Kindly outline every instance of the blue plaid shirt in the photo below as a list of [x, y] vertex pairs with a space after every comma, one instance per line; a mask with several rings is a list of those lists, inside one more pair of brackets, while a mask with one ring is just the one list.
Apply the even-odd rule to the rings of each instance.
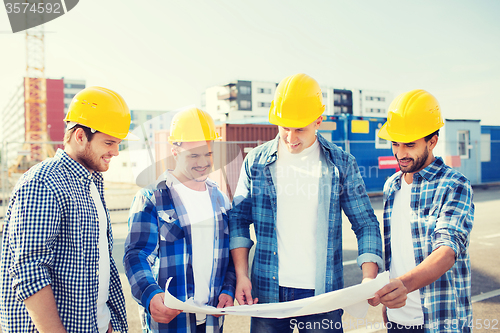
[[[163, 292], [168, 278], [172, 277], [169, 287], [169, 292], [182, 301], [194, 296], [194, 280], [192, 264], [192, 248], [191, 227], [186, 210], [177, 192], [173, 186], [174, 182], [173, 176], [167, 171], [156, 185], [139, 191], [133, 201], [129, 217], [130, 231], [125, 243], [124, 265], [134, 299], [146, 309], [146, 325], [153, 332], [171, 333], [178, 332], [196, 332], [196, 319], [194, 314], [181, 313], [168, 324], [160, 324], [152, 320], [149, 311], [150, 300], [157, 294]], [[208, 305], [217, 306], [219, 294], [226, 293], [233, 297], [236, 282], [233, 264], [229, 254], [229, 233], [227, 212], [230, 208], [230, 203], [226, 196], [218, 190], [217, 184], [208, 179], [206, 183], [212, 203], [215, 221], [214, 254], [210, 293]], [[217, 318], [207, 315], [207, 332], [219, 332], [224, 317]]]
[[[342, 239], [342, 218], [341, 211], [344, 210], [358, 239], [358, 263], [375, 262], [382, 271], [382, 244], [379, 225], [366, 192], [363, 180], [354, 157], [317, 134], [317, 138], [321, 149], [320, 159], [322, 163], [322, 173], [320, 182], [316, 239], [316, 270], [315, 293], [320, 294], [343, 288]], [[250, 239], [249, 227], [253, 222], [257, 240], [251, 276], [253, 297], [259, 297], [259, 303], [279, 303], [279, 265], [276, 226], [277, 203], [276, 182], [276, 160], [277, 162], [279, 135], [274, 139], [252, 150], [245, 158], [230, 215], [230, 233], [231, 237], [230, 248], [250, 247], [254, 244]], [[303, 228], [308, 228], [305, 220]]]
[[[470, 232], [473, 225], [474, 206], [472, 202], [473, 195], [470, 183], [461, 173], [445, 165], [441, 158], [436, 158], [431, 164], [414, 175], [411, 196], [411, 226], [415, 259], [417, 266], [435, 250], [441, 246], [448, 246], [454, 250], [456, 259], [455, 263], [452, 268], [434, 282], [420, 289], [421, 299], [426, 332], [470, 332], [472, 324], [471, 285], [471, 270], [468, 249]], [[391, 256], [390, 233], [390, 223], [394, 200], [395, 192], [401, 189], [401, 170], [389, 178], [384, 187], [384, 234], [386, 269], [390, 267]]]
[[128, 332], [125, 308], [125, 302], [117, 268], [111, 255], [113, 241], [109, 215], [104, 202], [103, 181], [102, 174], [98, 172], [91, 173], [80, 164], [73, 160], [63, 150], [58, 150], [54, 158], [44, 161], [33, 167], [21, 177], [14, 189], [5, 219], [1, 261], [0, 306], [2, 328], [3, 332], [35, 332], [35, 327], [22, 301], [50, 284], [54, 294], [58, 311], [64, 326], [68, 332], [97, 332], [96, 306], [98, 297], [99, 227], [98, 214], [91, 195], [90, 182], [94, 182], [101, 196], [108, 218], [108, 236], [110, 260], [110, 274], [108, 306], [111, 314], [111, 321], [114, 331]]

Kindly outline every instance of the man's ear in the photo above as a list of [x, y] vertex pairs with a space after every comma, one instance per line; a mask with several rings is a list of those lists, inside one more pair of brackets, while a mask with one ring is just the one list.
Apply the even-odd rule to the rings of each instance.
[[318, 129], [320, 126], [323, 120], [323, 118], [324, 117], [320, 116], [316, 119], [315, 124], [315, 129]]
[[75, 141], [78, 145], [85, 145], [87, 141], [87, 138], [85, 132], [82, 128], [78, 128], [74, 131], [73, 136], [73, 137]]
[[436, 146], [439, 138], [438, 135], [434, 135], [429, 141], [430, 146], [429, 147], [430, 150], [433, 150]]

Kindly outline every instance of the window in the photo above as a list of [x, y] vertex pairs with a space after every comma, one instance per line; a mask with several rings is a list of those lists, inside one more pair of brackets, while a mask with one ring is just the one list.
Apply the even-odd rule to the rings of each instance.
[[146, 120], [151, 120], [152, 119], [152, 115], [146, 115]]
[[322, 92], [322, 96], [323, 98], [327, 98], [327, 93], [326, 92]]
[[251, 109], [251, 101], [247, 100], [241, 100], [240, 103], [240, 109], [244, 110], [248, 110]]
[[490, 162], [491, 160], [491, 134], [487, 133], [488, 134], [481, 134], [481, 162]]
[[469, 131], [467, 130], [460, 130], [457, 132], [458, 138], [458, 155], [463, 159], [468, 159], [469, 157]]
[[85, 88], [85, 84], [77, 84], [65, 83], [65, 88], [72, 89], [83, 89]]
[[258, 88], [258, 93], [269, 94], [271, 94], [271, 89], [269, 88]]
[[248, 86], [240, 86], [239, 89], [240, 94], [246, 95], [250, 95], [251, 93], [251, 88]]
[[340, 114], [341, 112], [341, 107], [339, 106], [334, 106], [334, 114]]
[[390, 149], [392, 148], [391, 141], [388, 141], [378, 137], [378, 133], [380, 130], [381, 129], [376, 129], [375, 132], [375, 148], [378, 149]]
[[368, 101], [374, 100], [373, 99], [373, 97], [371, 96], [366, 96], [365, 100], [366, 99]]
[[334, 96], [334, 101], [336, 102], [340, 102], [341, 99], [340, 94], [335, 93]]
[[271, 102], [260, 102], [258, 103], [259, 107], [264, 107], [268, 108], [266, 107], [271, 107]]
[[378, 97], [377, 100], [381, 102], [384, 102], [385, 101], [385, 97]]

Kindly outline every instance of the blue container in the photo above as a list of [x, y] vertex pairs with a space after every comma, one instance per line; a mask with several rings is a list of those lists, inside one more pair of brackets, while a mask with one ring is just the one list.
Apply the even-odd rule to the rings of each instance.
[[[319, 131], [323, 136], [344, 150], [350, 153], [356, 158], [359, 169], [365, 183], [367, 192], [382, 192], [385, 181], [395, 172], [395, 169], [380, 169], [378, 165], [378, 157], [383, 156], [393, 156], [392, 151], [391, 143], [377, 137], [378, 130], [385, 122], [387, 118], [363, 117], [348, 115], [341, 115], [339, 116], [325, 116], [324, 123], [322, 127]], [[333, 127], [328, 123], [335, 123], [335, 130], [329, 129], [325, 130], [324, 128]]]
[[[499, 171], [500, 159], [500, 126], [481, 126], [481, 145], [486, 147], [482, 147], [481, 170], [481, 182], [483, 183], [500, 182], [500, 175]], [[489, 144], [489, 150], [487, 149]]]

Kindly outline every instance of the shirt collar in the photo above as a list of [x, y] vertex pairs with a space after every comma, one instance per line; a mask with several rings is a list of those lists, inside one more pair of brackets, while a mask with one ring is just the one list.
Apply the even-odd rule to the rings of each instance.
[[443, 167], [444, 163], [441, 157], [436, 157], [434, 161], [432, 162], [426, 167], [415, 174], [414, 176], [418, 174], [421, 177], [429, 181], [433, 180], [436, 176], [440, 169]]
[[69, 171], [75, 175], [75, 177], [82, 180], [87, 179], [89, 180], [92, 179], [96, 182], [103, 183], [103, 178], [102, 173], [97, 171], [91, 172], [78, 162], [74, 160], [62, 149], [58, 149], [54, 157], [55, 159], [59, 159], [66, 166]]

